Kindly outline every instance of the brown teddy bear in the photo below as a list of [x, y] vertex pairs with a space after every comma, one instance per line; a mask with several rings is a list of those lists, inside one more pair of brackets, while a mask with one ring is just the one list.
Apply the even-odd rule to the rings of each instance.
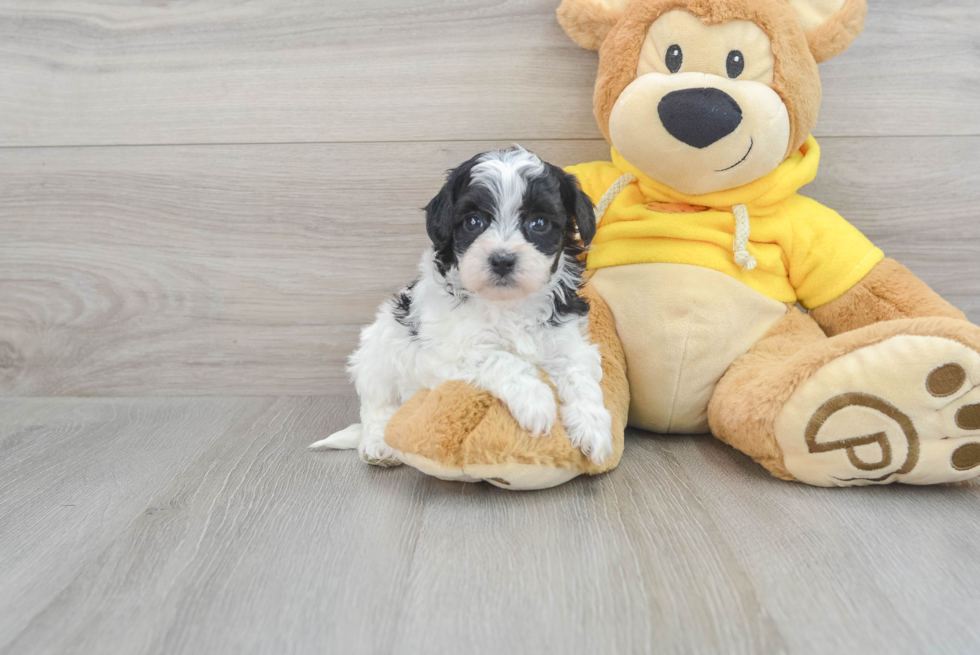
[[797, 193], [816, 176], [821, 150], [811, 135], [822, 96], [817, 64], [843, 52], [861, 32], [866, 12], [865, 0], [564, 0], [558, 11], [559, 23], [578, 45], [599, 51], [600, 63], [594, 98], [596, 122], [612, 146], [611, 160], [569, 167], [596, 205], [599, 228], [588, 256], [592, 335], [604, 354], [606, 405], [614, 415], [617, 453], [598, 468], [573, 449], [559, 426], [551, 436], [534, 439], [519, 428], [500, 403], [484, 392], [453, 383], [414, 397], [391, 422], [385, 439], [411, 464], [438, 477], [489, 481], [508, 488], [541, 488], [614, 467], [621, 456], [623, 425], [667, 433], [711, 433], [752, 457], [779, 478], [823, 486], [951, 482], [980, 476], [980, 330], [903, 266], [890, 259], [835, 212]]

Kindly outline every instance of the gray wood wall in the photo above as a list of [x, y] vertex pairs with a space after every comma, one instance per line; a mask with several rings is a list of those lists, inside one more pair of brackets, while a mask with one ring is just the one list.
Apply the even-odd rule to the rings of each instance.
[[[420, 208], [438, 188], [444, 170], [480, 150], [519, 142], [558, 165], [603, 158], [609, 154], [591, 116], [591, 90], [598, 60], [566, 39], [553, 17], [557, 0], [419, 0], [316, 0], [126, 4], [94, 0], [66, 4], [0, 0], [0, 396], [349, 394], [342, 362], [383, 296], [410, 278], [426, 241]], [[806, 193], [835, 208], [972, 317], [980, 321], [980, 4], [974, 0], [872, 0], [867, 32], [845, 55], [822, 66], [825, 98], [817, 133], [825, 152], [821, 175]]]

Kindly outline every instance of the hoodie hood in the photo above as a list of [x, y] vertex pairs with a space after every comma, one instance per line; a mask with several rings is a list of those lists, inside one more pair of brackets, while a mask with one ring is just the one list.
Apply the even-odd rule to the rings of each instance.
[[745, 205], [748, 209], [750, 217], [769, 214], [773, 206], [797, 194], [800, 189], [814, 180], [818, 170], [820, 158], [820, 148], [814, 137], [810, 136], [801, 147], [769, 174], [749, 184], [733, 189], [698, 195], [684, 194], [645, 175], [621, 156], [616, 149], [612, 148], [612, 162], [617, 169], [635, 178], [644, 196], [654, 202], [682, 204], [729, 210], [738, 205]]

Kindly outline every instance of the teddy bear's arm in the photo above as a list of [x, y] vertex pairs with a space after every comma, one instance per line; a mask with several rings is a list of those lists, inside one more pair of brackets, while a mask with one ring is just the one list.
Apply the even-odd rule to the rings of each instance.
[[878, 264], [857, 284], [837, 299], [810, 310], [809, 314], [820, 326], [828, 336], [832, 336], [884, 321], [905, 318], [930, 317], [945, 317], [968, 320], [963, 313], [941, 297], [903, 265], [892, 259], [886, 258]]

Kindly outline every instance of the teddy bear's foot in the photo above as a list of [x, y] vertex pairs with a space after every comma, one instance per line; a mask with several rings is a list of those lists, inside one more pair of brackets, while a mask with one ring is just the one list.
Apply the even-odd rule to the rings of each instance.
[[[618, 422], [613, 455], [606, 459], [601, 467], [591, 462], [570, 440], [561, 424], [557, 424], [550, 434], [537, 437], [522, 429], [503, 403], [488, 393], [459, 382], [448, 382], [433, 390], [420, 392], [406, 403], [389, 423], [385, 438], [388, 445], [396, 450], [403, 462], [427, 474], [444, 480], [468, 482], [485, 482], [508, 490], [533, 490], [550, 488], [564, 483], [584, 473], [594, 474], [614, 468], [622, 453], [624, 423]], [[620, 415], [625, 417], [625, 401]]]
[[775, 438], [783, 452], [785, 469], [799, 481], [821, 486], [850, 486], [894, 483], [933, 484], [966, 480], [980, 475], [980, 353], [954, 340], [937, 336], [901, 335], [847, 353], [821, 367], [793, 393], [775, 421]]
[[404, 454], [407, 463], [425, 474], [447, 481], [466, 482], [486, 482], [499, 488], [517, 491], [526, 491], [547, 489], [563, 484], [580, 475], [580, 471], [556, 468], [544, 465], [523, 464], [511, 462], [503, 465], [497, 464], [471, 464], [464, 467], [454, 467], [418, 454]]
[[[397, 452], [403, 462], [425, 473], [442, 479], [469, 482], [485, 481], [497, 487], [512, 490], [544, 489], [562, 484], [582, 474], [595, 475], [615, 469], [623, 453], [625, 427], [629, 405], [629, 389], [625, 369], [625, 355], [618, 337], [612, 312], [589, 284], [581, 292], [590, 302], [590, 330], [593, 343], [598, 344], [602, 357], [603, 407], [567, 406], [562, 409], [562, 418], [549, 433], [536, 437], [513, 417], [505, 404], [487, 392], [457, 381], [446, 382], [435, 389], [420, 391], [401, 407], [388, 424], [385, 434], [385, 442]], [[571, 436], [563, 424], [571, 426]]]

